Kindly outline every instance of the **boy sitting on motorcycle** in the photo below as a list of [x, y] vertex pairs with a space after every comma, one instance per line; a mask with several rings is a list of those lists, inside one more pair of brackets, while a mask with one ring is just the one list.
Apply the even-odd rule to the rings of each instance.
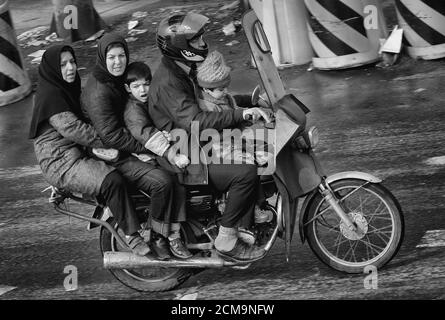
[[[231, 68], [227, 66], [221, 53], [217, 51], [212, 51], [197, 69], [197, 81], [202, 93], [198, 99], [199, 107], [206, 112], [221, 112], [225, 110], [241, 108], [237, 104], [235, 99], [227, 90], [231, 80], [230, 75]], [[235, 131], [231, 130], [227, 131], [223, 130], [221, 144], [212, 144], [212, 150], [219, 159], [224, 163], [228, 162], [253, 164], [262, 166], [273, 160], [273, 155], [268, 148], [269, 147], [264, 141], [254, 138], [255, 126], [249, 127], [244, 125], [238, 133], [241, 134], [241, 138], [249, 137], [248, 130], [250, 130], [252, 139], [247, 138], [245, 142], [251, 145], [243, 146], [244, 143], [237, 144], [236, 141], [241, 142], [243, 139], [235, 139], [234, 143], [231, 141]], [[268, 221], [272, 218], [269, 213], [256, 208], [255, 213], [255, 223], [260, 223]], [[260, 144], [264, 145], [259, 148]]]
[[[236, 109], [240, 108], [237, 104], [234, 98], [227, 90], [231, 80], [230, 75], [231, 68], [227, 66], [221, 53], [217, 51], [212, 51], [197, 69], [197, 81], [201, 91], [201, 95], [198, 99], [199, 106], [203, 111], [210, 112], [221, 112], [225, 110]], [[229, 136], [223, 131], [221, 144], [213, 144], [212, 149], [216, 156], [224, 162], [229, 162], [254, 164], [262, 166], [272, 159], [273, 155], [264, 148], [253, 150], [261, 144], [268, 146], [264, 143], [266, 142], [257, 139], [246, 139], [247, 146], [245, 147], [241, 144], [232, 143], [233, 132], [229, 132]], [[248, 137], [251, 132], [254, 138], [255, 129], [243, 126], [244, 135], [240, 132], [242, 138]]]
[[[152, 161], [156, 158], [163, 168], [171, 172], [171, 167], [165, 167], [163, 157], [167, 157], [171, 166], [175, 166], [179, 168], [184, 168], [189, 164], [189, 160], [187, 156], [181, 154], [177, 154], [170, 146], [168, 135], [160, 131], [154, 127], [148, 114], [148, 105], [147, 107], [149, 85], [152, 77], [150, 68], [145, 64], [141, 62], [134, 62], [128, 65], [125, 81], [125, 88], [129, 94], [129, 98], [124, 113], [124, 120], [127, 127], [132, 135], [149, 150], [153, 154], [133, 154], [144, 162]], [[185, 189], [175, 177], [175, 204], [178, 213], [176, 217], [152, 216], [151, 223], [155, 237], [155, 241], [160, 241], [165, 242], [164, 238], [168, 239], [169, 247], [171, 252], [175, 257], [183, 259], [190, 258], [192, 255], [186, 247], [180, 237], [180, 222], [185, 221], [186, 217], [185, 207], [186, 195]]]

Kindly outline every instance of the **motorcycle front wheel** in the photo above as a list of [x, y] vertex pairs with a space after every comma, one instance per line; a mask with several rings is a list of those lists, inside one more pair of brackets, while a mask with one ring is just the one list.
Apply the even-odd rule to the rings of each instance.
[[[152, 267], [148, 268], [126, 269], [111, 269], [109, 270], [113, 275], [117, 279], [122, 283], [127, 286], [138, 291], [149, 292], [159, 292], [171, 290], [182, 284], [184, 282], [193, 274], [191, 270], [186, 268], [173, 268]], [[102, 255], [108, 251], [130, 251], [130, 249], [124, 248], [118, 243], [116, 239], [106, 228], [102, 227], [100, 233], [100, 247]], [[124, 239], [124, 234], [120, 231], [118, 231], [116, 222], [110, 221], [110, 223], [118, 232], [120, 236]]]
[[399, 204], [394, 196], [382, 184], [369, 183], [359, 179], [344, 179], [333, 182], [330, 186], [343, 209], [357, 228], [355, 231], [350, 230], [340, 219], [336, 213], [319, 193], [312, 199], [305, 224], [305, 230], [309, 244], [312, 250], [319, 259], [330, 267], [339, 271], [350, 273], [363, 273], [366, 266], [371, 265], [379, 269], [389, 262], [397, 253], [401, 245], [404, 232], [404, 225], [403, 214]]

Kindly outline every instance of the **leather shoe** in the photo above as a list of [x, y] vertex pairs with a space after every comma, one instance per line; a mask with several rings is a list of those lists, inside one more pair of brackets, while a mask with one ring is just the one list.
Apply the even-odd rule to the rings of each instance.
[[216, 250], [218, 254], [224, 258], [238, 262], [242, 262], [251, 261], [257, 260], [261, 258], [265, 255], [266, 251], [254, 245], [249, 245], [239, 239], [238, 239], [233, 249], [229, 251], [222, 251]]
[[192, 257], [193, 255], [186, 247], [180, 238], [176, 238], [178, 239], [171, 240], [169, 241], [170, 245], [170, 250], [172, 254], [176, 257], [180, 259], [186, 259]]
[[157, 256], [159, 260], [166, 260], [171, 258], [171, 257], [168, 244], [164, 237], [160, 236], [158, 237], [153, 237], [150, 243], [151, 247], [151, 248]]
[[138, 234], [127, 237], [126, 236], [126, 241], [128, 246], [129, 246], [133, 253], [137, 255], [142, 256], [148, 255], [151, 251], [150, 247], [145, 242], [143, 238]]

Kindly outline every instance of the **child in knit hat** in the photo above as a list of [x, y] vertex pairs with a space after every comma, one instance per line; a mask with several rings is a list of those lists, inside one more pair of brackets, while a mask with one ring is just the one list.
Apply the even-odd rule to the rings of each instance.
[[[234, 98], [227, 90], [231, 80], [230, 75], [231, 68], [227, 66], [221, 53], [217, 51], [212, 51], [197, 69], [197, 82], [201, 89], [202, 98], [198, 98], [199, 107], [204, 111], [209, 112], [220, 112], [227, 110], [239, 108]], [[264, 151], [248, 152], [240, 145], [234, 145], [231, 141], [231, 136], [227, 136], [223, 134], [222, 138], [223, 142], [220, 146], [213, 145], [212, 150], [215, 154], [217, 158], [221, 159], [225, 163], [233, 160], [238, 163], [256, 164], [260, 166], [266, 165], [272, 155]], [[257, 144], [261, 141], [247, 141], [247, 143]]]

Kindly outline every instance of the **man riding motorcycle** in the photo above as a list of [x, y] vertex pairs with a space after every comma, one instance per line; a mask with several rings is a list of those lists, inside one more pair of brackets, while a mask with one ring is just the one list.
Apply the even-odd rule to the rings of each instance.
[[[250, 99], [244, 96], [235, 96], [237, 104], [247, 109], [229, 110], [222, 112], [204, 112], [198, 107], [197, 96], [196, 71], [197, 65], [204, 60], [208, 52], [208, 47], [202, 37], [205, 31], [204, 27], [208, 21], [207, 17], [194, 13], [187, 13], [169, 17], [160, 22], [157, 32], [157, 43], [163, 55], [160, 66], [153, 76], [149, 94], [149, 113], [156, 127], [161, 130], [170, 132], [175, 129], [181, 129], [187, 132], [190, 140], [199, 139], [192, 131], [193, 123], [199, 125], [199, 131], [210, 128], [221, 130], [238, 126], [248, 118], [256, 119], [263, 118], [270, 123], [269, 115], [259, 108], [251, 108]], [[251, 225], [253, 217], [259, 183], [256, 166], [251, 164], [198, 164], [193, 162], [186, 170], [185, 181], [190, 184], [211, 184], [213, 188], [221, 192], [228, 192], [228, 197], [224, 213], [221, 220], [218, 235], [215, 241], [215, 247], [219, 255], [230, 260], [245, 261], [261, 258], [265, 253], [263, 249], [253, 245], [249, 245], [239, 239], [237, 225], [241, 219]]]

